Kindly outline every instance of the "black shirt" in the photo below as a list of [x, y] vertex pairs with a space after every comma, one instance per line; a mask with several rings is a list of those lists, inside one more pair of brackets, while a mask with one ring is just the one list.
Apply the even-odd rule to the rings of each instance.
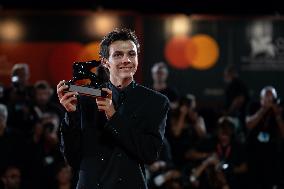
[[122, 103], [123, 105], [123, 101], [127, 98], [127, 94], [128, 95], [130, 90], [135, 88], [137, 85], [135, 81], [132, 81], [126, 88], [122, 89], [120, 89], [115, 86], [110, 82], [107, 83], [107, 88], [109, 88], [112, 92], [112, 100], [114, 104], [115, 110], [117, 110]]

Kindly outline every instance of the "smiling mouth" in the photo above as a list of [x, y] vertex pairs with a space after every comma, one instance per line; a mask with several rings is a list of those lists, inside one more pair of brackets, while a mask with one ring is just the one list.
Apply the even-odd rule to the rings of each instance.
[[121, 67], [118, 69], [122, 70], [120, 69], [124, 69], [129, 70], [133, 68], [131, 67]]

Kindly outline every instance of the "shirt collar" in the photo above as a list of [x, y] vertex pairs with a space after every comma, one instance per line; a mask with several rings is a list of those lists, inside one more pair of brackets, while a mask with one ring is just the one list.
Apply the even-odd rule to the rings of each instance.
[[118, 93], [116, 94], [123, 93], [127, 94], [131, 89], [135, 88], [137, 84], [135, 84], [137, 83], [133, 80], [129, 85], [122, 89], [117, 88], [117, 87], [110, 82], [108, 82], [108, 86], [110, 90], [111, 89], [113, 93]]
[[119, 102], [118, 101], [122, 98], [125, 98], [131, 90], [135, 88], [137, 85], [137, 83], [133, 80], [128, 86], [122, 89], [120, 89], [118, 88], [109, 81], [108, 83], [108, 87], [112, 92], [112, 97], [115, 104]]

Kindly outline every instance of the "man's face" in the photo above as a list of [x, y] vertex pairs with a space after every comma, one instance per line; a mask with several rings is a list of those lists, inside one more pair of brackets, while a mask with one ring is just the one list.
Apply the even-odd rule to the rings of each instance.
[[230, 143], [231, 139], [230, 135], [232, 135], [227, 131], [219, 131], [218, 136], [219, 142], [221, 142], [221, 143], [226, 145]]
[[6, 174], [5, 175], [6, 184], [8, 188], [18, 188], [20, 187], [21, 179], [21, 174], [19, 170], [15, 168], [11, 168], [13, 169], [8, 170]]
[[38, 105], [46, 105], [49, 101], [51, 94], [50, 95], [50, 90], [48, 89], [36, 89], [35, 96], [36, 101]]
[[[27, 84], [29, 78], [29, 74], [26, 69], [22, 68], [17, 70], [16, 70], [13, 76], [14, 77], [16, 76], [17, 77], [17, 81], [14, 81], [20, 84], [18, 85], [23, 85], [23, 86]], [[13, 78], [12, 79], [13, 81]]]
[[168, 74], [166, 68], [162, 67], [158, 67], [157, 70], [154, 71], [152, 75], [154, 80], [158, 82], [165, 82], [167, 79]]
[[118, 81], [122, 81], [128, 79], [133, 79], [134, 74], [137, 70], [138, 63], [138, 59], [137, 48], [134, 42], [130, 40], [123, 41], [121, 40], [117, 40], [119, 41], [114, 41], [109, 47], [109, 58], [106, 60], [105, 65], [108, 69], [110, 73], [110, 78]]
[[231, 74], [227, 71], [225, 69], [224, 74], [224, 79], [225, 83], [230, 83], [232, 80], [232, 74]]
[[274, 99], [274, 98], [273, 94], [271, 90], [267, 90], [264, 94], [264, 95], [261, 96], [261, 104], [262, 106], [266, 106], [272, 103], [273, 103]]

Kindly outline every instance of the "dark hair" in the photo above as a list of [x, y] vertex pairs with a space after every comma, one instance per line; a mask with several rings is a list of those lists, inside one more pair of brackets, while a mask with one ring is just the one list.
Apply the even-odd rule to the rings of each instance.
[[192, 107], [193, 102], [195, 102], [195, 96], [191, 94], [186, 94], [188, 95], [185, 95], [181, 97], [180, 96], [179, 103], [180, 106], [185, 105], [191, 107]]
[[232, 139], [234, 136], [235, 128], [235, 124], [232, 119], [231, 117], [224, 117], [226, 116], [219, 118], [218, 124], [217, 127], [217, 132], [220, 133], [220, 132], [225, 133], [231, 137]]
[[236, 66], [232, 64], [228, 64], [225, 68], [225, 71], [230, 74], [234, 75], [238, 75], [238, 70]]
[[47, 81], [41, 80], [36, 82], [34, 87], [36, 88], [34, 89], [49, 89], [50, 87]]
[[123, 28], [116, 28], [105, 36], [102, 40], [100, 44], [100, 50], [99, 54], [101, 58], [108, 58], [109, 56], [109, 46], [114, 42], [119, 40], [123, 40], [124, 41], [129, 40], [133, 41], [137, 48], [138, 53], [140, 49], [140, 45], [139, 43], [136, 35], [135, 32], [130, 30], [131, 29]]

